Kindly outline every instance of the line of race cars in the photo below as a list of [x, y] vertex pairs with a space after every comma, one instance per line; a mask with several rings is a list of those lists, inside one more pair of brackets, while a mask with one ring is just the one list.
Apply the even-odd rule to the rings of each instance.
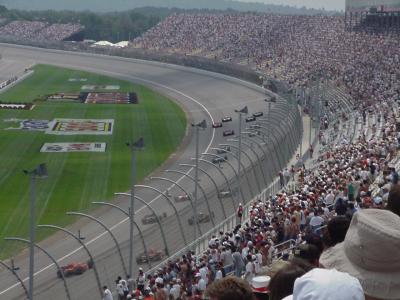
[[[212, 125], [213, 128], [221, 128], [223, 127], [223, 123], [231, 122], [232, 121], [232, 117], [228, 116], [226, 116], [221, 119], [221, 122], [214, 122]], [[256, 112], [252, 114], [252, 115], [245, 118], [245, 122], [247, 122], [247, 123], [256, 121], [256, 118], [259, 117], [263, 116], [263, 112]], [[223, 135], [224, 137], [229, 136], [231, 136], [235, 134], [235, 131], [232, 129], [228, 129], [223, 131]]]

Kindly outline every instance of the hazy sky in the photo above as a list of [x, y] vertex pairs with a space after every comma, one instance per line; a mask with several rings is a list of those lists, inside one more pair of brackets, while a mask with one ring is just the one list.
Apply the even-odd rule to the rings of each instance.
[[305, 6], [309, 8], [323, 8], [323, 7], [328, 10], [344, 10], [345, 8], [345, 0], [241, 0], [239, 1], [248, 2], [262, 2], [270, 4], [279, 4], [295, 6]]

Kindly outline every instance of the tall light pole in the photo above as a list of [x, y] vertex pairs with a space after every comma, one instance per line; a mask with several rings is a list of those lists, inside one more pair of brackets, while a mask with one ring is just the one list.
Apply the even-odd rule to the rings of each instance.
[[196, 230], [198, 222], [197, 216], [198, 190], [198, 175], [199, 155], [199, 133], [200, 129], [204, 129], [203, 130], [207, 128], [207, 124], [205, 120], [203, 120], [203, 121], [197, 124], [192, 124], [192, 127], [195, 127], [196, 131], [196, 139], [195, 160], [195, 174], [194, 179], [195, 183], [194, 192], [194, 217], [193, 215], [194, 221], [194, 236], [193, 241], [196, 241], [197, 236], [197, 232]]
[[33, 282], [34, 278], [34, 257], [35, 243], [36, 221], [35, 217], [36, 203], [36, 178], [46, 178], [48, 175], [46, 165], [47, 164], [43, 163], [39, 165], [34, 169], [30, 171], [26, 170], [23, 171], [25, 174], [30, 176], [30, 234], [29, 257], [29, 299], [33, 300], [34, 288]]
[[267, 102], [267, 119], [268, 125], [267, 136], [267, 140], [268, 144], [270, 142], [271, 118], [271, 109], [272, 103], [276, 103], [276, 97], [273, 97], [269, 99], [266, 99], [263, 101]]
[[129, 274], [133, 279], [134, 264], [133, 245], [134, 235], [133, 230], [134, 232], [134, 193], [136, 174], [136, 150], [140, 150], [144, 148], [144, 141], [142, 137], [134, 142], [129, 142], [125, 144], [130, 148], [131, 152], [131, 189], [130, 208], [129, 212], [130, 218], [130, 234], [129, 247], [130, 245], [129, 252]]
[[[248, 114], [248, 109], [246, 105], [245, 107], [240, 110], [235, 110], [235, 112], [239, 114], [239, 123], [238, 127], [239, 139], [239, 144], [238, 163], [238, 184], [239, 198], [241, 194], [241, 151], [241, 144], [242, 138], [240, 132], [241, 134], [242, 128], [242, 115], [244, 114]], [[243, 200], [242, 198], [240, 202], [244, 202], [244, 198]]]

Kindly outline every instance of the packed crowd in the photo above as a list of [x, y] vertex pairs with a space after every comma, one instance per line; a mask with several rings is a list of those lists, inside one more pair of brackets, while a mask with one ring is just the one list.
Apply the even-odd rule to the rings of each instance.
[[[171, 260], [154, 274], [146, 275], [141, 268], [135, 282], [137, 288], [132, 295], [120, 279], [116, 285], [120, 299], [203, 299], [207, 297], [214, 299], [235, 299], [233, 294], [225, 295], [224, 284], [233, 284], [236, 292], [244, 291], [236, 285], [252, 286], [254, 290], [248, 289], [259, 299], [274, 299], [279, 300], [296, 292], [296, 279], [304, 276], [315, 291], [315, 299], [330, 299], [326, 296], [338, 283], [342, 284], [343, 290], [340, 299], [364, 299], [364, 293], [377, 299], [399, 299], [400, 291], [395, 288], [398, 283], [388, 284], [385, 278], [398, 275], [396, 254], [400, 246], [400, 196], [397, 153], [400, 143], [400, 136], [396, 127], [396, 119], [400, 115], [399, 106], [390, 99], [376, 104], [359, 121], [363, 123], [358, 139], [353, 142], [337, 144], [329, 150], [320, 154], [316, 168], [308, 170], [302, 166], [289, 168], [282, 171], [283, 188], [281, 192], [263, 201], [259, 199], [250, 205], [249, 220], [242, 222], [243, 206], [239, 206], [237, 216], [240, 224], [231, 232], [220, 232], [220, 236], [213, 236], [209, 242], [209, 249], [199, 257], [190, 252], [177, 259]], [[372, 263], [367, 260], [376, 252], [388, 251], [391, 258], [375, 257]], [[353, 247], [356, 255], [347, 257], [343, 247]], [[295, 177], [296, 189], [288, 189], [287, 183]], [[328, 280], [338, 280], [323, 288], [321, 278]], [[322, 267], [346, 272], [322, 270]], [[372, 285], [371, 280], [379, 282], [380, 286]], [[303, 278], [298, 285], [304, 288]], [[360, 265], [358, 256], [365, 260]], [[364, 128], [371, 127], [369, 134]], [[363, 272], [364, 266], [370, 272]], [[241, 293], [237, 299], [244, 299]], [[232, 277], [245, 280], [238, 281]]]
[[206, 56], [214, 59], [248, 64], [267, 74], [296, 86], [309, 86], [315, 77], [324, 76], [339, 85], [345, 85], [353, 99], [368, 105], [372, 101], [399, 97], [399, 80], [400, 72], [398, 66], [400, 59], [399, 55], [400, 41], [398, 34], [370, 34], [362, 32], [353, 32], [345, 31], [344, 17], [312, 16], [290, 16], [243, 14], [229, 15], [200, 15], [178, 14], [169, 17], [134, 41], [135, 47], [193, 55]]
[[79, 24], [52, 24], [50, 25], [47, 23], [39, 21], [13, 21], [1, 27], [0, 28], [0, 37], [11, 37], [15, 39], [24, 40], [49, 41], [62, 41], [79, 32], [83, 30], [83, 27]]
[[[254, 62], [267, 73], [296, 86], [308, 86], [313, 78], [323, 74], [338, 85], [345, 86], [360, 116], [361, 128], [356, 140], [346, 140], [328, 147], [320, 153], [313, 168], [306, 168], [303, 163], [280, 172], [282, 191], [264, 200], [257, 200], [249, 206], [249, 220], [242, 220], [244, 207], [240, 205], [237, 211], [238, 225], [233, 231], [220, 233], [209, 240], [209, 249], [197, 257], [191, 252], [171, 260], [154, 274], [145, 274], [141, 268], [136, 279], [128, 281], [135, 287], [130, 294], [127, 281], [118, 279], [116, 288], [120, 299], [211, 299], [215, 300], [258, 299], [284, 300], [295, 299], [400, 299], [400, 264], [398, 255], [400, 248], [400, 196], [398, 152], [400, 140], [397, 124], [400, 112], [397, 102], [400, 98], [399, 75], [399, 59], [400, 40], [394, 36], [372, 35], [345, 31], [342, 17], [328, 17], [241, 15], [216, 16], [212, 15], [173, 15], [135, 41], [136, 45], [148, 49], [159, 49], [191, 54], [212, 55], [217, 59]], [[105, 286], [105, 299], [112, 299], [110, 290]], [[288, 188], [287, 182], [295, 179], [295, 188]], [[328, 125], [321, 121], [321, 130], [328, 129]]]

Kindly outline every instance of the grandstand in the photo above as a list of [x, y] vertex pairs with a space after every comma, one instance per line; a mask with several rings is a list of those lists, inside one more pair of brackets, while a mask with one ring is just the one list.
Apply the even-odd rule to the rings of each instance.
[[[151, 293], [163, 299], [169, 294], [172, 299], [201, 299], [206, 293], [206, 287], [227, 275], [242, 277], [251, 285], [255, 276], [266, 275], [273, 278], [277, 273], [297, 268], [300, 276], [326, 262], [324, 266], [348, 273], [357, 278], [364, 294], [379, 299], [400, 299], [398, 262], [396, 254], [388, 258], [381, 254], [387, 250], [397, 254], [400, 249], [400, 220], [397, 215], [400, 207], [398, 193], [400, 160], [398, 153], [400, 142], [398, 123], [400, 116], [400, 76], [399, 9], [398, 1], [348, 1], [346, 7], [346, 16], [287, 16], [247, 14], [218, 15], [204, 14], [174, 14], [132, 42], [134, 47], [146, 51], [165, 52], [249, 66], [267, 78], [266, 82], [278, 93], [277, 82], [288, 85], [293, 94], [277, 95], [287, 115], [291, 108], [314, 118], [317, 138], [314, 143], [310, 140], [307, 151], [298, 150], [288, 162], [285, 155], [278, 156], [278, 166], [287, 164], [259, 194], [243, 197], [245, 202], [235, 207], [233, 192], [216, 187], [213, 196], [221, 202], [226, 194], [233, 199], [232, 213], [217, 221], [208, 205], [209, 215], [201, 214], [202, 218], [210, 223], [207, 227], [198, 226], [201, 236], [181, 249], [171, 253], [155, 266], [149, 261], [163, 258], [164, 252], [154, 250], [139, 256], [138, 262], [149, 262], [149, 270], [138, 269], [136, 286], [129, 278], [116, 281], [116, 292], [122, 296], [125, 285], [129, 285], [133, 296], [147, 296]], [[345, 242], [356, 255], [348, 255], [346, 265], [332, 258], [342, 253]], [[262, 139], [261, 121], [256, 120], [246, 133]], [[49, 36], [42, 25], [35, 23], [37, 30], [23, 30], [22, 37], [29, 38], [41, 31], [43, 36]], [[161, 230], [161, 221], [167, 217], [157, 212], [147, 216], [146, 221], [156, 219]], [[244, 169], [249, 191], [254, 183], [246, 177], [253, 167], [251, 163]], [[265, 146], [271, 151], [288, 140], [283, 139]], [[267, 165], [268, 155], [262, 150], [261, 159], [257, 158], [260, 165]], [[191, 200], [187, 192], [174, 197], [174, 201]], [[293, 286], [288, 285], [285, 296], [294, 293]], [[159, 195], [167, 199], [171, 196], [168, 189]], [[292, 101], [281, 96], [294, 97], [298, 106], [291, 105]], [[366, 228], [374, 228], [366, 234], [357, 234]], [[275, 292], [273, 284], [268, 292], [273, 297]], [[286, 128], [285, 135], [289, 136], [291, 128]], [[389, 283], [384, 278], [392, 277], [393, 282]], [[347, 267], [357, 265], [357, 271]], [[366, 223], [365, 228], [353, 229]], [[231, 150], [214, 149], [226, 153]], [[196, 224], [194, 216], [189, 224]], [[371, 260], [371, 251], [377, 251]], [[209, 203], [205, 196], [204, 207]]]
[[[399, 34], [374, 36], [364, 32], [354, 33], [345, 31], [350, 26], [355, 29], [367, 28], [372, 22], [375, 27], [374, 32], [384, 32], [399, 26], [397, 1], [375, 1], [376, 6], [357, 8], [351, 6], [352, 1], [348, 1], [346, 17], [321, 17], [250, 15], [227, 15], [223, 16], [201, 15], [173, 15], [134, 41], [135, 46], [155, 51], [167, 51], [209, 57], [233, 63], [255, 65], [257, 69], [302, 91], [297, 97], [306, 112], [315, 109], [315, 100], [323, 99], [325, 108], [319, 115], [320, 142], [317, 146], [318, 156], [306, 162], [305, 167], [291, 167], [284, 171], [282, 177], [244, 207], [244, 221], [240, 224], [238, 218], [231, 216], [228, 222], [236, 218], [236, 227], [226, 232], [224, 222], [203, 236], [202, 251], [195, 256], [191, 253], [192, 245], [184, 249], [149, 272], [149, 284], [158, 290], [157, 278], [164, 278], [163, 284], [174, 284], [172, 277], [181, 279], [184, 287], [195, 286], [192, 292], [203, 295], [201, 280], [209, 282], [221, 276], [218, 272], [241, 275], [251, 283], [254, 276], [261, 275], [274, 276], [274, 266], [279, 260], [287, 265], [296, 256], [318, 265], [319, 255], [342, 241], [329, 236], [329, 230], [340, 230], [326, 225], [341, 221], [341, 217], [350, 220], [356, 212], [371, 209], [382, 209], [388, 202], [390, 188], [398, 184], [397, 170], [400, 166], [397, 151], [399, 144], [396, 122], [399, 113], [400, 88], [396, 82], [399, 70]], [[369, 285], [360, 279], [365, 292], [376, 297], [387, 298], [388, 291], [370, 292]], [[315, 246], [314, 256], [298, 250], [303, 244]], [[190, 278], [182, 271], [192, 268], [194, 277]], [[362, 18], [358, 21], [354, 21], [355, 16]], [[389, 2], [394, 6], [385, 6]], [[195, 277], [196, 272], [201, 279]], [[396, 33], [397, 29], [389, 31]]]
[[7, 38], [11, 38], [19, 40], [48, 41], [83, 41], [83, 35], [84, 27], [79, 24], [49, 24], [45, 22], [37, 21], [13, 21], [0, 27], [0, 37]]

